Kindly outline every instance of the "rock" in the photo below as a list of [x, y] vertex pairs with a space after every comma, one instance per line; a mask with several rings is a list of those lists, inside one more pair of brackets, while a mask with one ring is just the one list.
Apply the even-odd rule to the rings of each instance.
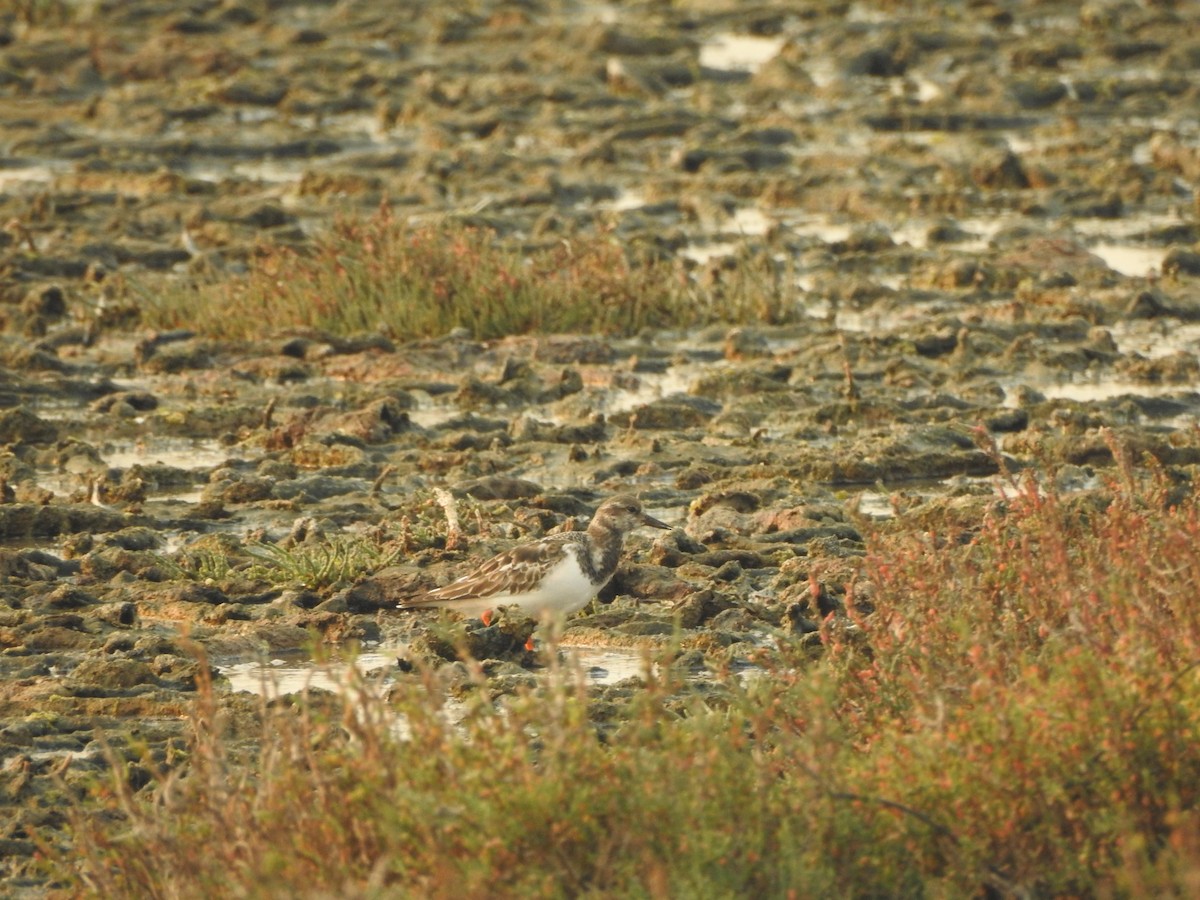
[[128, 523], [127, 517], [121, 512], [92, 506], [74, 506], [48, 505], [16, 502], [0, 505], [0, 536], [9, 538], [34, 537], [47, 537], [84, 532], [95, 534], [118, 530]]
[[216, 482], [208, 485], [203, 489], [202, 498], [206, 500], [244, 504], [267, 500], [273, 496], [275, 485], [271, 479], [245, 475], [234, 480]]
[[847, 238], [829, 242], [829, 248], [833, 253], [841, 255], [848, 254], [873, 254], [894, 248], [895, 243], [889, 230], [877, 225], [868, 225], [853, 230]]
[[216, 605], [229, 602], [229, 598], [219, 589], [214, 586], [191, 582], [169, 585], [157, 595], [159, 599], [171, 602], [180, 602]]
[[1013, 97], [1021, 108], [1035, 110], [1050, 107], [1067, 97], [1068, 89], [1061, 79], [1053, 78], [1037, 77], [1013, 82], [1009, 86], [1009, 90]]
[[[958, 223], [950, 219], [930, 226], [926, 233], [926, 241], [931, 244], [952, 243], [960, 243], [972, 239], [976, 235], [963, 229]], [[971, 279], [967, 279], [964, 284], [970, 283]]]
[[96, 641], [95, 636], [86, 631], [83, 618], [79, 616], [61, 616], [53, 618], [48, 616], [22, 632], [20, 643], [27, 651], [43, 652], [61, 650], [75, 650], [92, 648]]
[[22, 407], [0, 411], [0, 444], [30, 443], [35, 444], [51, 443], [58, 439], [58, 427]]
[[695, 380], [689, 388], [689, 394], [712, 399], [745, 398], [771, 392], [787, 392], [788, 382], [793, 372], [792, 367], [781, 364], [766, 365], [744, 366], [704, 374]]
[[867, 76], [879, 78], [891, 78], [905, 74], [908, 63], [899, 49], [899, 44], [894, 42], [866, 48], [857, 53], [844, 63], [843, 68], [844, 73], [849, 76]]
[[491, 476], [468, 484], [460, 488], [468, 495], [478, 500], [505, 500], [534, 498], [543, 492], [543, 488], [536, 483], [522, 479], [498, 476]]
[[136, 526], [122, 529], [105, 536], [103, 544], [133, 551], [141, 551], [157, 549], [162, 546], [162, 536], [157, 530], [144, 526]]
[[102, 413], [113, 411], [115, 407], [124, 406], [135, 412], [146, 412], [154, 410], [158, 407], [159, 400], [152, 394], [146, 391], [138, 391], [119, 391], [109, 394], [94, 401], [90, 407], [93, 412]]
[[334, 433], [359, 439], [368, 444], [382, 443], [414, 427], [407, 410], [416, 404], [406, 392], [373, 401], [358, 411], [330, 416], [319, 420], [310, 426], [314, 433]]
[[59, 318], [65, 315], [67, 311], [66, 299], [62, 288], [56, 284], [44, 287], [36, 288], [27, 293], [21, 305], [22, 311], [27, 315], [51, 318]]
[[94, 605], [99, 601], [94, 594], [73, 585], [62, 585], [44, 597], [43, 603], [46, 609], [59, 610], [78, 609]]
[[227, 82], [217, 93], [217, 98], [226, 103], [230, 103], [263, 106], [277, 106], [289, 92], [287, 82], [281, 79], [251, 75], [251, 76]]
[[691, 503], [689, 512], [693, 517], [702, 515], [715, 507], [725, 507], [740, 513], [748, 513], [759, 509], [763, 500], [755, 493], [742, 490], [722, 490], [706, 494]]
[[937, 357], [952, 352], [958, 345], [958, 334], [955, 328], [949, 327], [936, 332], [924, 334], [914, 339], [914, 346], [918, 354], [925, 357]]
[[1124, 311], [1125, 317], [1131, 319], [1145, 319], [1156, 318], [1163, 315], [1167, 312], [1164, 302], [1160, 295], [1156, 291], [1146, 290], [1138, 293], [1129, 303]]
[[512, 405], [513, 397], [509, 391], [497, 385], [491, 384], [472, 376], [464, 379], [454, 397], [455, 404], [461, 409], [476, 409]]
[[614, 626], [612, 630], [621, 634], [635, 636], [665, 636], [673, 634], [675, 630], [673, 623], [661, 621], [631, 621]]
[[686, 594], [672, 609], [680, 618], [680, 625], [684, 628], [698, 628], [720, 613], [735, 606], [736, 602], [727, 596], [710, 589], [702, 589]]
[[672, 31], [661, 31], [646, 33], [635, 31], [628, 27], [607, 26], [601, 29], [591, 37], [590, 42], [594, 51], [607, 54], [616, 54], [624, 56], [666, 56], [682, 50], [692, 49], [692, 44], [688, 39]]
[[768, 60], [751, 76], [751, 83], [754, 89], [763, 94], [770, 92], [803, 92], [812, 90], [815, 85], [813, 78], [805, 67], [804, 52], [799, 42], [789, 41], [784, 44], [779, 53]]
[[1182, 248], [1172, 248], [1165, 256], [1162, 262], [1161, 267], [1163, 274], [1171, 276], [1187, 275], [1191, 276], [1200, 275], [1200, 253]]
[[665, 429], [680, 430], [704, 425], [721, 410], [720, 404], [697, 397], [684, 397], [679, 395], [636, 407], [628, 412], [613, 413], [608, 420], [615, 426], [646, 430], [661, 430]]
[[354, 494], [365, 494], [369, 492], [371, 485], [367, 479], [338, 477], [329, 475], [316, 474], [302, 477], [276, 481], [272, 490], [272, 497], [277, 499], [298, 500], [304, 503], [309, 503]]
[[294, 224], [297, 219], [275, 204], [262, 204], [239, 217], [239, 221], [259, 229], [275, 228], [286, 225]]
[[[753, 550], [740, 548], [724, 548], [692, 554], [691, 561], [718, 569], [713, 577], [719, 577], [723, 580], [734, 580], [743, 568], [758, 569], [775, 566], [773, 562], [769, 557]], [[737, 571], [731, 570], [732, 578], [725, 578], [720, 575], [720, 569], [732, 563], [737, 567]]]
[[992, 416], [985, 420], [985, 426], [990, 432], [1007, 433], [1021, 431], [1028, 427], [1030, 418], [1027, 410], [1022, 408], [1005, 411]]
[[537, 627], [537, 621], [513, 609], [501, 609], [490, 624], [485, 626], [480, 622], [470, 621], [466, 623], [466, 651], [476, 659], [529, 661], [531, 654], [526, 648]]
[[158, 679], [149, 665], [141, 661], [116, 657], [109, 655], [88, 657], [72, 670], [67, 683], [76, 690], [87, 690], [93, 696], [119, 696], [121, 692], [142, 685], [158, 685]]
[[724, 563], [713, 573], [712, 578], [717, 581], [726, 582], [735, 582], [743, 575], [744, 570], [737, 560], [729, 560]]
[[725, 360], [741, 360], [770, 355], [770, 346], [762, 335], [748, 329], [736, 328], [729, 332], [725, 337]]
[[108, 635], [105, 640], [102, 648], [105, 653], [127, 653], [133, 651], [136, 642], [134, 633], [124, 632], [113, 632]]
[[601, 593], [601, 598], [619, 595], [628, 595], [638, 599], [675, 600], [692, 589], [688, 584], [680, 580], [673, 570], [666, 567], [647, 565], [632, 566], [627, 564], [622, 564], [610, 583]]
[[282, 621], [280, 622], [262, 622], [255, 625], [250, 634], [272, 652], [301, 650], [311, 645], [313, 638], [311, 631], [303, 625], [293, 621]]
[[50, 580], [55, 576], [51, 572], [49, 577], [41, 577], [35, 566], [33, 566], [27, 558], [18, 551], [0, 550], [0, 578], [5, 579], [15, 578], [26, 580]]
[[602, 415], [596, 415], [587, 425], [558, 425], [537, 420], [531, 416], [520, 416], [513, 424], [511, 437], [517, 441], [528, 442], [536, 442], [540, 441], [570, 444], [591, 444], [603, 441], [607, 435], [606, 421]]
[[142, 369], [149, 374], [177, 374], [191, 370], [202, 370], [211, 368], [214, 362], [210, 348], [202, 342], [188, 342], [178, 345], [169, 345], [157, 350], [142, 363]]
[[974, 164], [971, 170], [973, 179], [980, 187], [991, 190], [1026, 190], [1032, 185], [1019, 157], [1009, 149], [984, 159]]

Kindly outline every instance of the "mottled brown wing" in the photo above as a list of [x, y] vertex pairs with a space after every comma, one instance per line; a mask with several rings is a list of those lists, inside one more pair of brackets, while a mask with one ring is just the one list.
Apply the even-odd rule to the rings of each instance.
[[566, 545], [572, 538], [579, 540], [579, 534], [559, 534], [536, 542], [515, 547], [489, 559], [473, 572], [447, 585], [406, 602], [405, 606], [419, 606], [424, 604], [477, 598], [495, 595], [516, 594], [533, 589], [549, 568], [564, 557]]

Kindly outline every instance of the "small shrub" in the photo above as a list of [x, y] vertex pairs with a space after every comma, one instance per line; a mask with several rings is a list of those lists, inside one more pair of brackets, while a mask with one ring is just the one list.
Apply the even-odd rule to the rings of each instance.
[[607, 235], [588, 236], [528, 250], [499, 239], [494, 233], [450, 221], [413, 225], [396, 222], [386, 204], [370, 219], [342, 217], [305, 249], [270, 245], [261, 247], [246, 276], [195, 285], [166, 285], [160, 292], [140, 291], [143, 323], [156, 328], [189, 327], [219, 337], [240, 339], [260, 337], [265, 322], [276, 328], [314, 328], [340, 334], [377, 330], [404, 340], [441, 335], [461, 326], [479, 339], [534, 332], [578, 332], [630, 334], [647, 327], [680, 327], [717, 321], [783, 321], [797, 313], [795, 289], [769, 256], [747, 254], [717, 284], [701, 287], [673, 262], [650, 256], [636, 257]]

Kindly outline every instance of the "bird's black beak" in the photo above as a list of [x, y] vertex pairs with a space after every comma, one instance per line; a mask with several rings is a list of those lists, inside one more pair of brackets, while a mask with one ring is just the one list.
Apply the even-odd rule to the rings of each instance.
[[648, 526], [666, 530], [671, 530], [673, 527], [645, 513], [642, 513], [641, 518], [642, 523]]

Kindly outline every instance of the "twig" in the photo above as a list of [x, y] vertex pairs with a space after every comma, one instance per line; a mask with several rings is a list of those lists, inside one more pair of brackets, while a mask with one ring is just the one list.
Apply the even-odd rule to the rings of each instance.
[[434, 489], [435, 498], [444, 511], [447, 521], [447, 549], [456, 549], [462, 541], [461, 529], [453, 495], [448, 490], [439, 487]]
[[391, 464], [386, 464], [382, 469], [374, 481], [370, 490], [370, 497], [378, 497], [382, 490], [383, 482], [392, 474], [396, 471], [396, 467]]

